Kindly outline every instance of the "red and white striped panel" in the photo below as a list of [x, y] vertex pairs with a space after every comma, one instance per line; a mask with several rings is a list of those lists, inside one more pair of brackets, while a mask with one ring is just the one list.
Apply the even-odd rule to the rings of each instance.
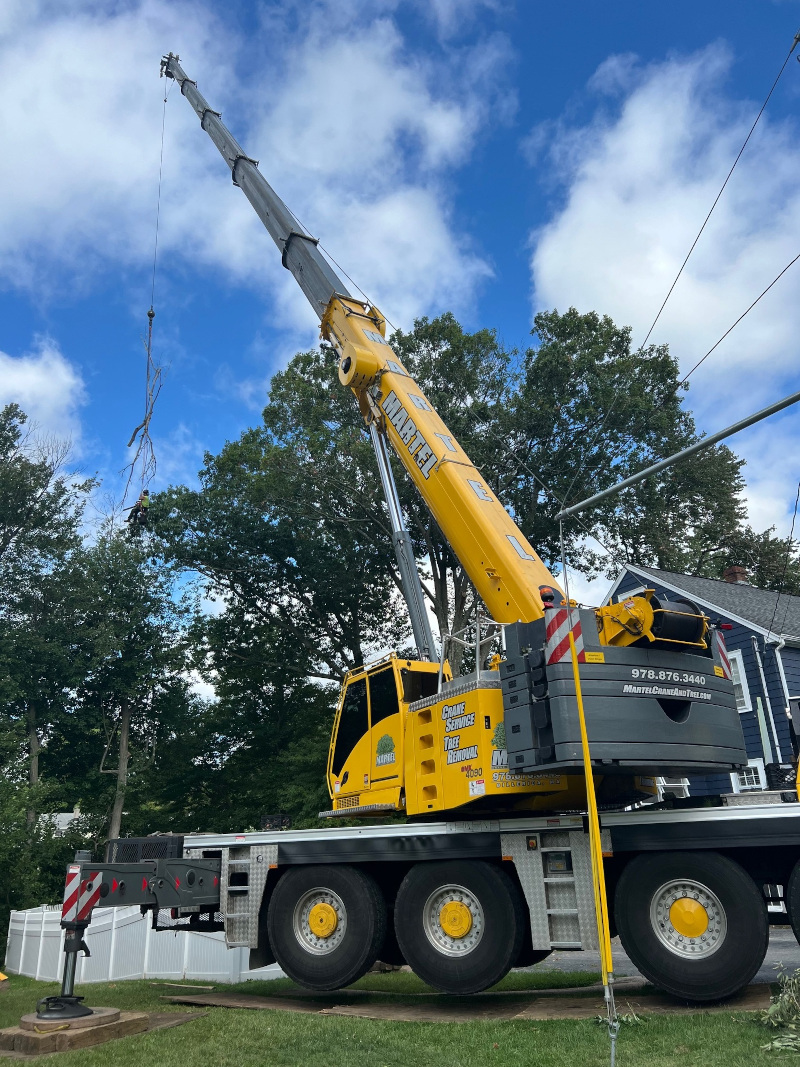
[[714, 630], [714, 637], [716, 648], [720, 661], [721, 666], [725, 677], [730, 680], [732, 679], [732, 673], [730, 661], [727, 652], [723, 633], [719, 630]]
[[[571, 657], [569, 638], [570, 626], [570, 620], [568, 611], [566, 607], [547, 609], [546, 618], [546, 634], [545, 655], [546, 663], [551, 664], [570, 661]], [[571, 625], [578, 661], [585, 662], [585, 654], [580, 617], [578, 609], [572, 609], [571, 616]]]
[[80, 874], [81, 868], [79, 864], [73, 864], [68, 866], [63, 902], [61, 918], [61, 922], [75, 921], [77, 914], [77, 910], [80, 886]]
[[93, 872], [80, 884], [80, 893], [77, 906], [77, 921], [81, 922], [90, 916], [91, 911], [99, 900], [102, 881], [99, 872]]

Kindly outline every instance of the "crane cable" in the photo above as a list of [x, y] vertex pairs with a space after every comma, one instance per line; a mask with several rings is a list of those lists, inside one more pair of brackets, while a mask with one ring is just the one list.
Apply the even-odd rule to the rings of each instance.
[[[642, 351], [649, 340], [658, 321], [710, 219], [765, 110], [792, 55], [800, 42], [800, 29], [796, 34], [787, 55], [742, 145], [676, 275], [638, 351]], [[600, 437], [617, 403], [621, 394], [617, 393], [589, 445], [589, 452]], [[579, 465], [564, 495], [567, 498], [583, 468]], [[726, 333], [717, 344], [721, 343]]]
[[155, 405], [163, 384], [163, 368], [155, 363], [152, 352], [153, 321], [155, 317], [154, 303], [158, 256], [158, 245], [160, 222], [160, 210], [162, 189], [166, 110], [168, 96], [173, 83], [164, 86], [161, 130], [153, 261], [151, 281], [151, 303], [147, 314], [148, 324], [146, 338], [143, 342], [146, 356], [144, 417], [133, 431], [126, 446], [131, 449], [136, 443], [136, 450], [132, 460], [124, 469], [129, 471], [123, 501], [127, 496], [137, 465], [141, 459], [141, 494], [153, 478], [157, 469], [156, 457], [150, 432], [150, 425]]

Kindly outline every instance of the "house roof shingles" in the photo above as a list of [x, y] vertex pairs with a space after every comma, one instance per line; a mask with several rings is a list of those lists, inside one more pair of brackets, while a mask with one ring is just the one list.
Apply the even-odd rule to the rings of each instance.
[[766, 631], [800, 640], [800, 596], [785, 594], [748, 585], [730, 583], [723, 580], [698, 577], [646, 567], [629, 565], [628, 570], [640, 576], [651, 575], [656, 582], [660, 581], [669, 586], [673, 586], [719, 609], [723, 614], [730, 613], [748, 621]]

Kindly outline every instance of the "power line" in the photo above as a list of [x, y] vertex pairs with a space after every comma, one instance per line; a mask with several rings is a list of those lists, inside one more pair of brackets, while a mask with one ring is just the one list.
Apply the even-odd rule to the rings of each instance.
[[795, 37], [791, 47], [734, 161], [698, 232], [665, 297], [642, 344], [642, 348], [646, 345], [683, 271], [710, 219], [746, 147], [749, 142], [768, 103], [800, 39], [800, 32]]
[[[700, 228], [648, 331], [644, 340], [639, 347], [639, 352], [644, 349], [680, 277], [719, 201], [780, 79], [795, 49], [800, 41], [800, 31], [797, 32], [790, 49], [751, 127]], [[606, 424], [616, 406], [621, 393], [617, 393], [589, 445], [589, 453], [602, 433]], [[566, 499], [569, 495], [582, 470], [579, 465], [565, 493]]]
[[733, 330], [759, 302], [791, 267], [800, 259], [800, 253], [793, 258], [773, 280], [706, 353], [691, 369], [678, 384], [677, 388], [686, 383], [691, 375], [713, 352]]

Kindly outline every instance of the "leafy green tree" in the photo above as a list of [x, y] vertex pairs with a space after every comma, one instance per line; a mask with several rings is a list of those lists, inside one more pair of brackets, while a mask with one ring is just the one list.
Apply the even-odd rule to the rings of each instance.
[[65, 863], [79, 840], [83, 848], [94, 830], [89, 819], [66, 835], [56, 834], [53, 822], [41, 812], [64, 810], [60, 782], [41, 778], [40, 768], [43, 750], [71, 707], [86, 644], [80, 625], [85, 602], [80, 582], [69, 576], [70, 560], [80, 544], [79, 525], [91, 481], [76, 479], [65, 470], [69, 446], [33, 434], [21, 409], [13, 404], [0, 408], [0, 868], [12, 875], [0, 880], [0, 937], [4, 933], [9, 909], [59, 899]]
[[[657, 459], [684, 448], [698, 438], [691, 415], [685, 408], [677, 364], [664, 345], [633, 352], [628, 328], [619, 328], [607, 317], [570, 311], [539, 313], [534, 324], [535, 344], [522, 353], [503, 348], [493, 330], [466, 334], [451, 315], [417, 321], [411, 334], [396, 333], [391, 342], [435, 407], [555, 575], [561, 571], [560, 529], [555, 517], [564, 499], [571, 503], [613, 484]], [[726, 447], [719, 447], [611, 499], [601, 507], [564, 523], [564, 547], [568, 564], [588, 575], [615, 573], [624, 560], [674, 569], [691, 568], [702, 549], [739, 529], [743, 516], [741, 462]], [[461, 626], [475, 611], [471, 585], [407, 479], [398, 479], [420, 556], [431, 563], [434, 606], [440, 625]]]
[[86, 660], [90, 653], [90, 637], [84, 625], [88, 601], [81, 573], [74, 570], [71, 559], [62, 561], [50, 571], [28, 579], [13, 597], [13, 607], [7, 610], [0, 624], [6, 695], [2, 712], [7, 744], [14, 738], [17, 746], [16, 763], [26, 754], [29, 793], [28, 826], [32, 827], [42, 807], [37, 801], [42, 752], [49, 739], [60, 730], [76, 703], [76, 689], [81, 683]]
[[[196, 671], [214, 687], [216, 699], [191, 708], [186, 720], [162, 745], [151, 775], [149, 798], [160, 810], [162, 827], [227, 832], [248, 827], [258, 828], [263, 815], [290, 814], [295, 825], [316, 825], [318, 812], [330, 806], [325, 781], [329, 731], [337, 695], [336, 686], [316, 684], [294, 669], [296, 660], [292, 633], [275, 624], [267, 626], [235, 608], [218, 617], [197, 617], [190, 631]], [[162, 780], [158, 761], [168, 771]]]
[[[290, 669], [330, 679], [363, 660], [370, 648], [408, 643], [409, 634], [370, 442], [352, 396], [338, 384], [331, 351], [299, 353], [273, 380], [262, 424], [205, 461], [199, 493], [180, 487], [156, 499], [153, 515], [168, 559], [205, 577], [216, 597], [270, 626], [276, 622], [293, 634], [297, 654]], [[536, 343], [523, 354], [503, 347], [493, 330], [466, 333], [451, 314], [417, 321], [412, 332], [397, 331], [390, 341], [435, 407], [553, 571], [560, 571], [559, 501], [599, 489], [696, 440], [695, 424], [684, 406], [677, 365], [664, 345], [632, 352], [629, 330], [617, 327], [609, 318], [570, 311], [540, 313], [535, 322]], [[709, 544], [740, 529], [742, 517], [740, 460], [722, 446], [619, 496], [580, 519], [564, 523], [567, 561], [587, 574], [613, 573], [624, 560], [677, 569], [692, 566]], [[461, 628], [473, 617], [476, 605], [473, 587], [413, 486], [395, 461], [397, 481], [427, 592], [441, 631]], [[609, 546], [606, 555], [586, 531]]]
[[[78, 688], [75, 715], [80, 729], [91, 723], [104, 744], [99, 759], [98, 772], [112, 774], [115, 784], [109, 819], [108, 837], [119, 837], [130, 777], [153, 760], [158, 743], [189, 699], [188, 658], [182, 627], [182, 609], [175, 596], [173, 576], [168, 569], [149, 560], [146, 545], [110, 528], [92, 545], [82, 550], [76, 563], [80, 567], [84, 588], [92, 595], [83, 625], [92, 642]], [[58, 746], [51, 746], [54, 765], [62, 753]]]
[[728, 567], [738, 565], [746, 569], [750, 583], [759, 588], [776, 590], [794, 595], [800, 595], [800, 553], [798, 542], [792, 538], [775, 537], [775, 527], [759, 533], [747, 525], [733, 530], [721, 531], [718, 540], [704, 543], [692, 572], [705, 577], [721, 578]]
[[66, 707], [79, 676], [80, 646], [83, 639], [78, 623], [82, 599], [79, 587], [64, 576], [72, 554], [80, 545], [79, 524], [91, 481], [77, 481], [63, 470], [69, 447], [52, 440], [42, 440], [27, 430], [27, 418], [17, 405], [11, 404], [0, 410], [0, 707], [0, 731], [4, 755], [18, 768], [23, 757], [27, 764], [27, 825], [30, 830], [36, 819], [40, 753], [44, 739]]
[[27, 417], [17, 404], [8, 404], [0, 410], [0, 609], [6, 608], [18, 588], [78, 544], [78, 526], [87, 492], [94, 483], [90, 480], [77, 481], [63, 470], [69, 451], [68, 445], [55, 440], [37, 438], [27, 427]]
[[262, 426], [246, 431], [238, 441], [227, 444], [218, 456], [206, 455], [199, 492], [180, 486], [158, 496], [152, 505], [153, 522], [167, 560], [203, 575], [213, 596], [265, 627], [279, 626], [290, 636], [294, 652], [286, 670], [302, 675], [337, 680], [345, 668], [362, 663], [372, 647], [407, 641], [408, 627], [398, 603], [398, 579], [393, 570], [389, 525], [382, 506], [374, 457], [352, 397], [335, 382], [335, 365], [329, 351], [322, 350], [297, 355], [286, 370], [274, 376]]

